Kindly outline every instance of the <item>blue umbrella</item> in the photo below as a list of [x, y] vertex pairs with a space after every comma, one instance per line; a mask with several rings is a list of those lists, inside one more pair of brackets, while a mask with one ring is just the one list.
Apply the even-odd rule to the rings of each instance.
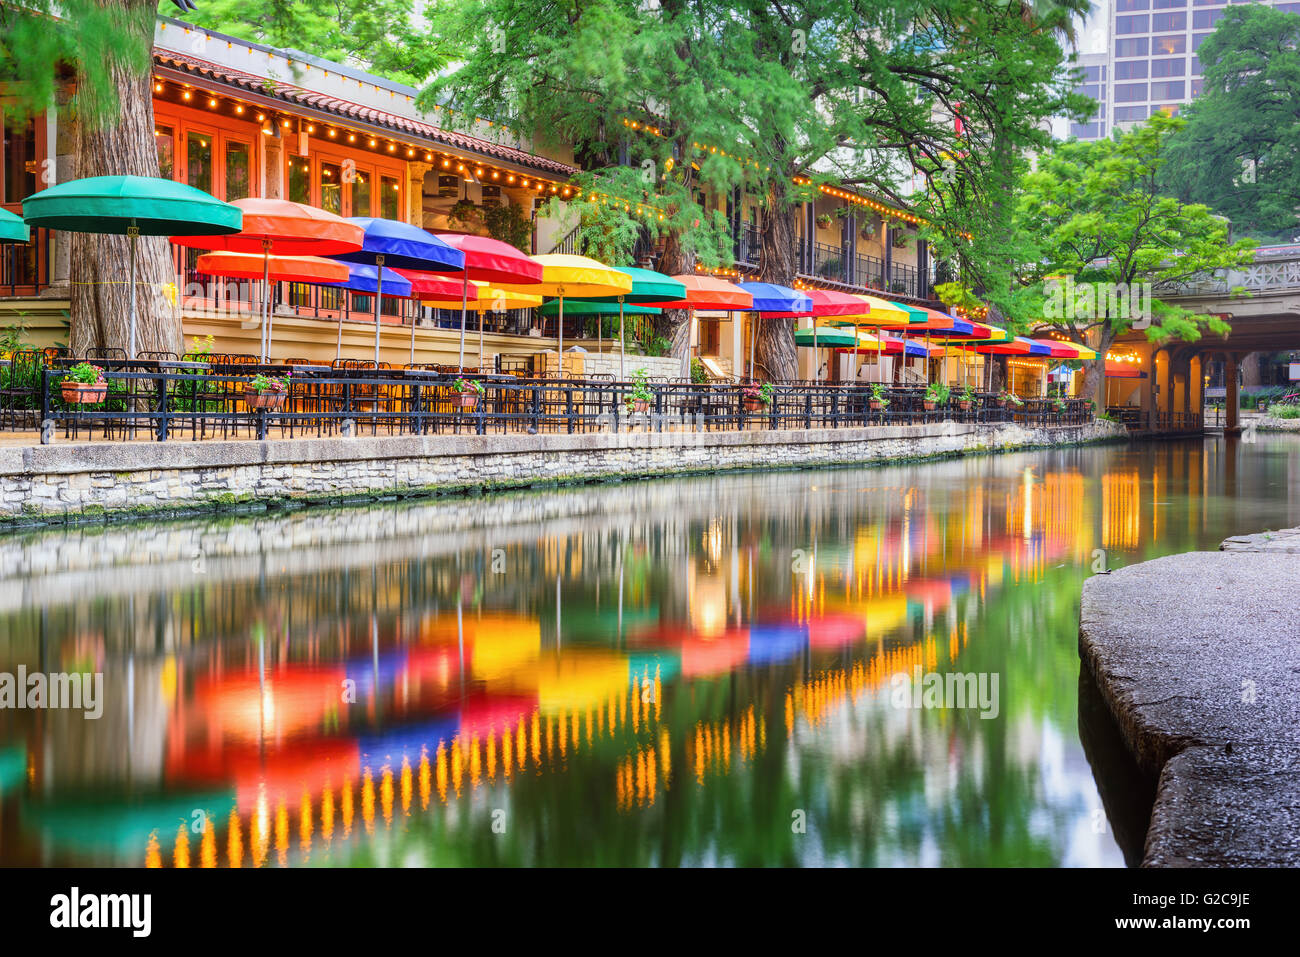
[[[402, 268], [439, 273], [464, 273], [465, 258], [463, 253], [417, 226], [393, 220], [367, 217], [353, 217], [348, 220], [364, 229], [363, 248], [354, 252], [338, 254], [334, 258], [351, 263]], [[383, 293], [383, 284], [389, 280], [387, 275], [381, 274], [375, 288], [375, 360], [378, 364], [380, 343], [379, 298]], [[412, 327], [411, 354], [414, 361], [414, 323]]]
[[[735, 284], [753, 296], [752, 311], [760, 313], [773, 312], [795, 315], [812, 315], [813, 304], [810, 297], [791, 288], [775, 284], [760, 282], [743, 282]], [[757, 329], [756, 324], [751, 340], [750, 369], [755, 370], [754, 359]]]
[[[384, 295], [396, 298], [408, 298], [412, 295], [413, 289], [411, 282], [390, 268], [358, 263], [349, 263], [349, 280], [345, 283], [331, 283], [323, 285], [375, 296], [376, 348], [376, 364], [378, 360], [378, 339], [379, 305], [380, 297]], [[342, 310], [340, 309], [336, 358], [341, 358], [341, 342], [343, 323]]]

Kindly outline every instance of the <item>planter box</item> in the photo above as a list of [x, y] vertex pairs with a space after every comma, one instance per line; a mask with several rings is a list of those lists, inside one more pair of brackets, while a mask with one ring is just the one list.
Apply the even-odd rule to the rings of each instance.
[[883, 400], [873, 400], [869, 400], [869, 408], [873, 411], [882, 411], [884, 407]]
[[964, 412], [970, 411], [972, 405], [972, 401], [960, 401], [957, 403], [960, 410]]
[[77, 382], [65, 381], [61, 383], [62, 396], [66, 404], [74, 405], [97, 404], [105, 400], [107, 389], [107, 384], [88, 384]]
[[925, 411], [930, 412], [935, 411], [937, 404], [935, 400], [923, 400], [923, 406]]
[[276, 411], [283, 407], [288, 392], [258, 392], [247, 386], [244, 390], [244, 400], [249, 409]]
[[477, 392], [470, 392], [458, 392], [454, 398], [454, 405], [458, 408], [464, 410], [471, 410], [477, 408], [479, 397]]
[[766, 410], [767, 406], [760, 397], [754, 396], [746, 396], [743, 400], [744, 410], [751, 412], [761, 412]]
[[639, 399], [634, 399], [625, 404], [628, 414], [638, 414], [647, 412], [650, 404], [649, 400]]

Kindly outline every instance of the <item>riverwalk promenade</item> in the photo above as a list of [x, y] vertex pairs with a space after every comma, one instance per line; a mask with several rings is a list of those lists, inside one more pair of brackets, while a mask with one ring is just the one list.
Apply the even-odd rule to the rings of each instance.
[[1141, 773], [1159, 780], [1145, 843], [1143, 866], [1300, 866], [1300, 665], [1300, 614], [1295, 599], [1300, 592], [1300, 528], [1227, 539], [1219, 552], [1193, 552], [1161, 558], [1090, 578], [1082, 591], [1080, 654]]

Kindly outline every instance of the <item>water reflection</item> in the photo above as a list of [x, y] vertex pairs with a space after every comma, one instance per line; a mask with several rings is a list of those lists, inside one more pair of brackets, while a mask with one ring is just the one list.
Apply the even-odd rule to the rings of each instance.
[[[1217, 542], [1231, 533], [1300, 523], [1293, 493], [1300, 443], [1281, 439], [1249, 445], [1215, 442], [1049, 452], [910, 467], [633, 483], [486, 499], [58, 533], [0, 539], [0, 671], [103, 671], [107, 703], [98, 722], [66, 711], [0, 711], [0, 863], [195, 867], [405, 864], [822, 864], [1066, 865], [1123, 863], [1078, 736], [1077, 599], [1082, 580], [1098, 569]], [[984, 721], [975, 710], [899, 708], [891, 699], [892, 676], [916, 670], [999, 674], [1002, 693], [998, 717]]]

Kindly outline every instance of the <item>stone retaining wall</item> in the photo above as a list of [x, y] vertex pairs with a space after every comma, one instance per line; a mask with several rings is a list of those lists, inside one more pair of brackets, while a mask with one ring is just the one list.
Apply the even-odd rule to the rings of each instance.
[[360, 497], [515, 487], [570, 481], [590, 481], [735, 470], [854, 464], [1119, 439], [1124, 429], [1108, 422], [1054, 428], [946, 423], [923, 425], [807, 430], [759, 430], [740, 432], [632, 431], [561, 435], [479, 435], [309, 439], [266, 441], [135, 443], [42, 446], [0, 449], [0, 521], [57, 520], [112, 511], [142, 512], [232, 507], [244, 502], [341, 501]]

